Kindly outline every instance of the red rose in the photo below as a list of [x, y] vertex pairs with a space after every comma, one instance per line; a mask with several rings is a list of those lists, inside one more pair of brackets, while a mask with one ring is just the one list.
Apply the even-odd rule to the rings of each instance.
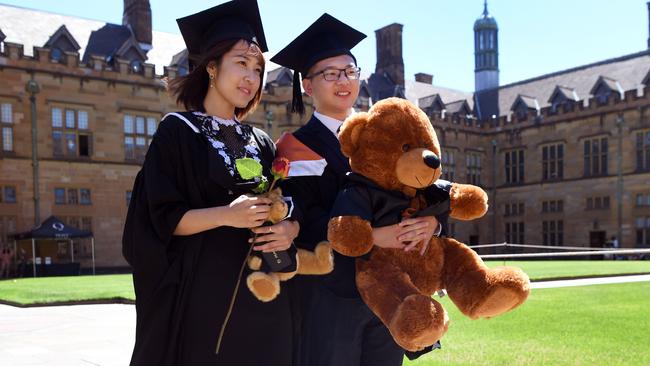
[[289, 173], [290, 162], [287, 158], [281, 157], [274, 159], [272, 165], [271, 172], [276, 179], [286, 179]]

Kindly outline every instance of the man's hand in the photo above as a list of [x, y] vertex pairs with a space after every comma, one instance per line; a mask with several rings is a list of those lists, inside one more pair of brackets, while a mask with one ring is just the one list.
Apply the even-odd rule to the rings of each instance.
[[426, 216], [424, 217], [410, 218], [402, 220], [398, 225], [401, 229], [398, 234], [397, 240], [405, 244], [404, 249], [406, 251], [413, 250], [422, 241], [423, 245], [420, 251], [420, 255], [424, 254], [428, 246], [429, 241], [439, 229], [439, 221], [433, 216]]

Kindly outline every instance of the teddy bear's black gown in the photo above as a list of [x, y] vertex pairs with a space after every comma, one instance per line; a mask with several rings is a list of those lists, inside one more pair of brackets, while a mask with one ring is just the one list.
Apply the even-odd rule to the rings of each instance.
[[[215, 355], [216, 343], [240, 269], [248, 250], [249, 230], [230, 227], [222, 227], [188, 236], [174, 236], [173, 232], [182, 216], [190, 209], [227, 205], [240, 195], [251, 192], [252, 185], [239, 184], [229, 173], [223, 157], [219, 155], [200, 131], [201, 120], [192, 113], [169, 114], [162, 120], [147, 153], [144, 164], [135, 181], [123, 236], [123, 254], [132, 267], [137, 311], [136, 339], [131, 365], [276, 365], [280, 366], [291, 365], [293, 336], [291, 281], [283, 282], [280, 296], [267, 304], [253, 297], [245, 283], [245, 272], [231, 317], [227, 326], [219, 355]], [[270, 166], [274, 156], [274, 144], [264, 132], [250, 128], [248, 136], [256, 141], [265, 174], [270, 177]]]

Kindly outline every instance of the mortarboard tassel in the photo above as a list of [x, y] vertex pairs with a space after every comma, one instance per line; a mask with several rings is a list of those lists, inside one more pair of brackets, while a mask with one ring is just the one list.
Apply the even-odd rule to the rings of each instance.
[[299, 72], [294, 69], [293, 80], [293, 89], [292, 110], [291, 108], [292, 113], [298, 113], [301, 115], [303, 115], [305, 111], [303, 102], [302, 97], [302, 93], [301, 89]]

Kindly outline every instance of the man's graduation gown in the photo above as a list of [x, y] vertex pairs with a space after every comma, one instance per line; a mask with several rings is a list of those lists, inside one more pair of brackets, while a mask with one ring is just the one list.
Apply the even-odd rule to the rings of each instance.
[[[222, 227], [187, 236], [174, 236], [173, 233], [179, 221], [188, 210], [227, 205], [240, 195], [250, 192], [251, 186], [238, 185], [226, 169], [222, 159], [213, 149], [197, 128], [199, 121], [190, 113], [172, 113], [163, 119], [148, 150], [143, 167], [136, 177], [126, 221], [123, 239], [123, 254], [133, 268], [137, 315], [136, 338], [131, 365], [287, 365], [291, 364], [292, 328], [288, 283], [283, 283], [280, 295], [273, 302], [263, 303], [253, 297], [242, 281], [232, 315], [227, 326], [219, 355], [215, 355], [216, 343], [234, 288], [240, 268], [248, 250], [249, 229]], [[274, 157], [274, 145], [267, 135], [256, 128], [253, 133], [261, 152], [265, 175], [270, 176], [270, 165]]]

